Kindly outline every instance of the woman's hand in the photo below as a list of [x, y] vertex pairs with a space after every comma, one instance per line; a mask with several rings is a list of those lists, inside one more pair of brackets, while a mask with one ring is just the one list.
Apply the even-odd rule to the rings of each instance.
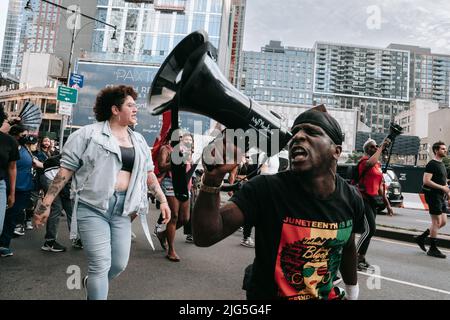
[[167, 224], [170, 221], [171, 217], [171, 211], [169, 206], [167, 202], [160, 204], [160, 208], [163, 220], [162, 222], [163, 224]]

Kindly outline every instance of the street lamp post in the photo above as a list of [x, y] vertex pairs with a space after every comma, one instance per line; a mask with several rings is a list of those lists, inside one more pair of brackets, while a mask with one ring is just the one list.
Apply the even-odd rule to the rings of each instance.
[[[57, 7], [63, 9], [67, 11], [71, 11], [75, 16], [75, 23], [73, 24], [70, 50], [68, 64], [66, 85], [69, 86], [70, 76], [71, 72], [72, 62], [74, 47], [76, 36], [76, 29], [78, 22], [79, 16], [82, 16], [91, 20], [104, 24], [104, 25], [112, 27], [114, 30], [111, 40], [116, 40], [116, 36], [117, 26], [108, 23], [90, 16], [82, 13], [76, 10], [68, 8], [53, 2], [46, 0], [40, 0], [40, 1]], [[65, 127], [67, 119], [66, 115], [62, 115], [60, 130], [60, 150], [62, 150]], [[28, 0], [25, 7], [25, 10], [32, 11], [31, 0]]]

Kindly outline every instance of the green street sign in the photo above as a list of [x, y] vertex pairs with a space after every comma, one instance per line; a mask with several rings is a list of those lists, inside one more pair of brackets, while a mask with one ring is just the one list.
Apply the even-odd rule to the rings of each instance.
[[57, 96], [57, 100], [63, 102], [75, 104], [77, 103], [78, 93], [76, 89], [64, 86], [58, 86]]

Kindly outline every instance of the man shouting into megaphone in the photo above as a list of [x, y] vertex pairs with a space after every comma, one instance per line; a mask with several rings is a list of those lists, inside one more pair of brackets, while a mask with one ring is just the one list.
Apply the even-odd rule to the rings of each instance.
[[[211, 171], [206, 171], [203, 177], [199, 195], [192, 215], [193, 235], [196, 245], [205, 247], [215, 244], [233, 233], [245, 223], [255, 225], [255, 261], [245, 271], [244, 286], [248, 299], [286, 299], [295, 300], [318, 299], [357, 299], [359, 293], [356, 268], [356, 251], [354, 241], [354, 233], [362, 233], [363, 227], [364, 203], [357, 190], [348, 184], [336, 174], [337, 161], [342, 151], [342, 131], [337, 121], [321, 105], [299, 115], [294, 122], [292, 129], [293, 138], [289, 142], [289, 154], [290, 168], [286, 171], [273, 175], [258, 176], [247, 183], [224, 206], [220, 207], [220, 187], [225, 175], [236, 167], [238, 163], [227, 163], [214, 166]], [[338, 270], [340, 270], [346, 288], [345, 292], [334, 286]]]

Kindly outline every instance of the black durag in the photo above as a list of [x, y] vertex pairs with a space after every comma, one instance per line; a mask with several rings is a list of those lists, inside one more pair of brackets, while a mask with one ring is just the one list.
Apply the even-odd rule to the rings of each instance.
[[343, 140], [343, 136], [341, 128], [337, 120], [332, 117], [327, 111], [324, 105], [320, 105], [310, 109], [300, 114], [295, 120], [292, 128], [300, 124], [308, 123], [322, 128], [336, 145], [342, 145]]

